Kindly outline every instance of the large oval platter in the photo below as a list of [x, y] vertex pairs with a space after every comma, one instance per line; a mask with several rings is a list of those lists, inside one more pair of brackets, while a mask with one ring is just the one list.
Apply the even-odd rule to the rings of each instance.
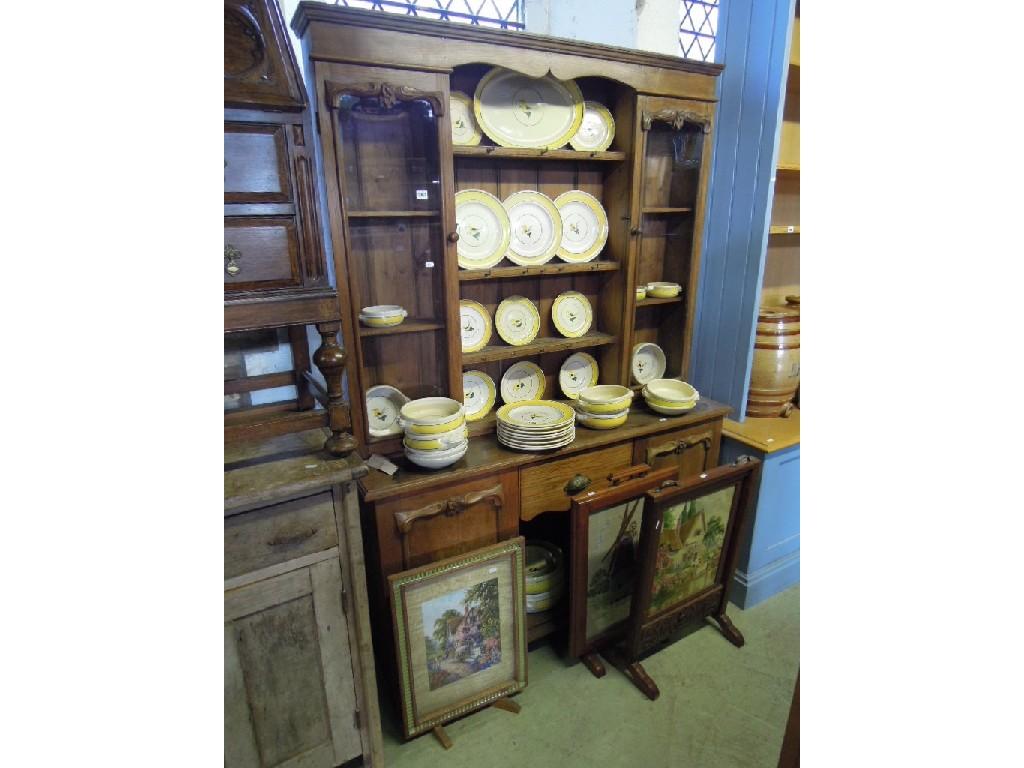
[[551, 76], [534, 78], [496, 66], [481, 79], [474, 93], [474, 113], [482, 131], [499, 146], [512, 147], [557, 149], [563, 147], [576, 133], [583, 118], [584, 100], [575, 81], [561, 81]]

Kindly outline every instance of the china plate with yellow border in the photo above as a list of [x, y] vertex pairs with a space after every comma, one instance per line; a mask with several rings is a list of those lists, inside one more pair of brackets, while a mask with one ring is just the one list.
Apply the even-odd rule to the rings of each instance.
[[581, 190], [570, 190], [558, 196], [554, 202], [561, 215], [562, 223], [562, 239], [556, 255], [562, 260], [571, 263], [586, 263], [596, 258], [603, 248], [607, 240], [609, 228], [607, 215], [601, 203], [593, 196]]
[[485, 269], [493, 267], [501, 261], [508, 249], [511, 234], [508, 214], [498, 198], [483, 190], [472, 189], [460, 191], [455, 195], [456, 227], [459, 238], [457, 242], [458, 262], [460, 267], [466, 269]]
[[552, 321], [559, 333], [568, 338], [577, 338], [584, 335], [592, 326], [593, 312], [589, 300], [581, 293], [574, 291], [567, 291], [558, 295], [552, 305]]
[[481, 79], [474, 93], [474, 113], [478, 124], [485, 134], [501, 147], [513, 147], [556, 149], [563, 147], [576, 133], [583, 118], [584, 100], [581, 92], [574, 80], [561, 81], [549, 75], [541, 78], [532, 78], [517, 72], [496, 66]]
[[501, 379], [500, 390], [502, 398], [506, 404], [524, 400], [537, 400], [543, 397], [546, 381], [543, 371], [538, 365], [528, 361], [520, 361], [510, 366]]
[[367, 390], [366, 399], [369, 434], [374, 437], [384, 437], [403, 433], [402, 427], [398, 420], [402, 406], [409, 402], [408, 398], [396, 388], [388, 385], [377, 385]]
[[578, 398], [580, 391], [597, 384], [599, 372], [597, 361], [590, 355], [584, 352], [577, 352], [568, 357], [562, 365], [559, 372], [559, 383], [561, 390], [566, 397], [574, 400]]
[[520, 429], [524, 428], [528, 430], [539, 428], [545, 429], [567, 425], [573, 422], [575, 418], [575, 412], [566, 404], [549, 400], [533, 399], [503, 405], [497, 412], [497, 420]]
[[474, 146], [479, 145], [482, 139], [482, 135], [475, 118], [472, 97], [460, 91], [451, 91], [450, 96], [450, 114], [453, 146]]
[[460, 302], [460, 324], [462, 352], [474, 352], [486, 346], [492, 336], [492, 325], [490, 315], [486, 308], [477, 302], [463, 298]]
[[523, 190], [508, 196], [503, 203], [510, 220], [511, 236], [507, 258], [519, 266], [538, 266], [546, 263], [553, 258], [560, 245], [562, 238], [562, 221], [558, 210], [550, 198], [540, 192], [532, 190]]
[[663, 378], [666, 368], [666, 358], [662, 349], [656, 344], [648, 342], [635, 345], [632, 353], [631, 369], [634, 380], [639, 384], [645, 384], [654, 379]]
[[615, 129], [614, 119], [609, 110], [601, 103], [587, 100], [584, 105], [583, 117], [579, 128], [575, 134], [570, 140], [571, 147], [578, 151], [604, 151], [608, 149], [614, 137]]
[[484, 372], [476, 370], [463, 372], [463, 384], [465, 412], [467, 421], [475, 421], [484, 417], [493, 408], [496, 398], [495, 384], [492, 378]]
[[515, 346], [525, 345], [533, 341], [539, 332], [540, 324], [540, 316], [537, 307], [527, 298], [516, 295], [504, 299], [497, 308], [494, 320], [496, 328], [501, 338], [509, 344]]

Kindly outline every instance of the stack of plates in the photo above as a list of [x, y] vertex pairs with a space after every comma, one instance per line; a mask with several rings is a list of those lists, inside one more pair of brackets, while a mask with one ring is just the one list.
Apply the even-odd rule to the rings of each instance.
[[559, 547], [547, 541], [528, 541], [526, 548], [526, 567], [525, 584], [527, 613], [537, 613], [549, 610], [557, 603], [564, 593], [566, 583], [563, 553]]
[[681, 415], [695, 407], [699, 398], [699, 394], [697, 390], [686, 382], [674, 379], [654, 379], [646, 384], [643, 388], [642, 393], [648, 406], [653, 410], [664, 415]]
[[517, 450], [532, 451], [555, 449], [572, 443], [575, 438], [575, 418], [573, 410], [565, 404], [549, 400], [524, 400], [504, 405], [497, 410], [497, 440], [503, 445]]
[[359, 315], [360, 322], [370, 327], [390, 327], [398, 325], [404, 320], [408, 313], [401, 306], [395, 305], [376, 305], [378, 306], [364, 307]]
[[403, 442], [407, 458], [418, 466], [434, 469], [446, 467], [461, 459], [468, 447], [468, 429], [465, 425], [465, 410], [463, 405], [452, 399], [443, 397], [429, 397], [410, 401], [401, 408], [400, 416], [405, 435]]
[[617, 385], [600, 385], [583, 389], [574, 404], [577, 420], [586, 427], [594, 429], [611, 429], [619, 427], [626, 423], [633, 394], [629, 388]]

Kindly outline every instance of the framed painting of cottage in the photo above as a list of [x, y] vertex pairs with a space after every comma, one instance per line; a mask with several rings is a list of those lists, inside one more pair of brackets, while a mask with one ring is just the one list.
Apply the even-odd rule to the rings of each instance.
[[389, 582], [405, 739], [413, 737], [521, 690], [527, 683], [524, 571], [524, 539], [518, 537], [471, 552], [390, 576]]
[[634, 661], [653, 649], [689, 620], [713, 616], [724, 636], [737, 646], [743, 646], [744, 639], [725, 613], [729, 586], [734, 572], [739, 533], [756, 499], [761, 465], [755, 458], [715, 468], [670, 488], [658, 489], [647, 493], [647, 510], [642, 525], [639, 548], [642, 567], [635, 586], [626, 651]]
[[596, 676], [603, 676], [604, 668], [596, 654], [602, 648], [622, 638], [629, 616], [639, 562], [637, 551], [647, 492], [676, 483], [679, 468], [673, 467], [652, 471], [648, 465], [639, 465], [613, 478], [613, 486], [573, 498], [571, 513], [573, 535], [570, 556], [571, 589], [570, 596], [569, 648], [573, 656], [581, 659]]

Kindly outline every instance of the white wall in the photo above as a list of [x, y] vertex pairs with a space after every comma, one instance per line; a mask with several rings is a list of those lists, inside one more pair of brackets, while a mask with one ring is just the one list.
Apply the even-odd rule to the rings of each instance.
[[678, 35], [679, 15], [679, 0], [524, 0], [526, 13], [526, 30], [532, 33], [674, 55], [679, 55]]

